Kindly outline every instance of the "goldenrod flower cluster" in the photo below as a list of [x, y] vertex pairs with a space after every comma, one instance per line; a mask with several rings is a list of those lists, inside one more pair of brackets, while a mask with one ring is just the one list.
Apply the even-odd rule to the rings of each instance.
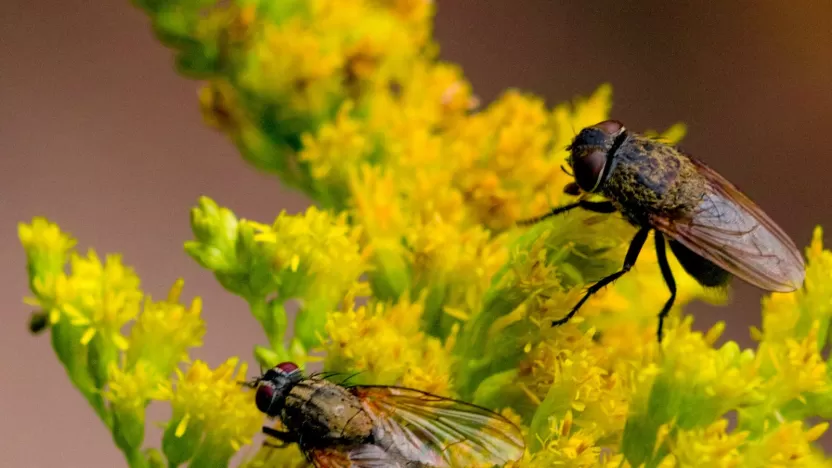
[[[66, 369], [68, 376], [113, 434], [113, 440], [124, 453], [130, 466], [147, 467], [164, 457], [174, 466], [190, 459], [198, 466], [224, 466], [241, 445], [250, 443], [261, 422], [260, 413], [251, 404], [250, 397], [241, 391], [240, 379], [245, 379], [246, 365], [240, 365], [238, 375], [233, 375], [237, 359], [231, 359], [212, 372], [203, 361], [189, 361], [189, 350], [202, 345], [205, 324], [201, 317], [201, 300], [197, 297], [188, 305], [180, 303], [183, 280], [176, 281], [165, 300], [155, 301], [141, 290], [139, 279], [118, 255], [110, 255], [102, 262], [94, 250], [82, 255], [74, 250], [75, 240], [44, 218], [36, 218], [29, 224], [20, 223], [18, 233], [28, 258], [29, 282], [33, 295], [25, 301], [37, 308], [31, 323], [33, 333], [49, 328], [55, 353]], [[151, 401], [170, 401], [174, 415], [168, 423], [161, 451], [144, 449], [145, 411]]]
[[[818, 227], [807, 251], [806, 285], [795, 293], [770, 295], [763, 301], [761, 325], [750, 333], [759, 342], [755, 350], [719, 340], [724, 324], [698, 332], [683, 307], [693, 299], [724, 303], [724, 294], [703, 289], [673, 261], [679, 293], [661, 345], [655, 340], [656, 314], [668, 296], [654, 255], [645, 251], [634, 271], [592, 298], [573, 321], [554, 329], [549, 324], [570, 310], [589, 283], [618, 268], [634, 229], [617, 216], [573, 212], [521, 230], [515, 223], [567, 202], [566, 148], [576, 130], [608, 118], [612, 89], [604, 83], [588, 96], [549, 108], [538, 97], [510, 90], [482, 109], [459, 68], [440, 61], [430, 33], [434, 5], [428, 0], [236, 0], [221, 2], [186, 0], [134, 0], [147, 13], [160, 40], [175, 50], [178, 71], [206, 83], [198, 95], [206, 122], [231, 137], [246, 161], [308, 195], [317, 205], [298, 215], [280, 213], [270, 225], [242, 219], [206, 196], [190, 212], [194, 238], [184, 243], [187, 254], [212, 273], [227, 291], [244, 299], [265, 333], [253, 354], [260, 367], [291, 359], [304, 365], [322, 360], [324, 370], [356, 375], [353, 382], [402, 385], [470, 401], [500, 411], [522, 426], [528, 447], [519, 467], [589, 466], [832, 466], [817, 444], [832, 416], [832, 391], [827, 344], [832, 314], [832, 252], [823, 248]], [[77, 254], [72, 237], [44, 219], [36, 218], [18, 230], [28, 259], [33, 331], [49, 328], [54, 349], [72, 381], [107, 425], [131, 466], [222, 466], [255, 435], [263, 421], [242, 381], [251, 377], [235, 357], [215, 369], [188, 359], [189, 349], [200, 346], [205, 329], [198, 300], [181, 305], [179, 281], [164, 301], [152, 301], [140, 288], [137, 276], [117, 255]], [[143, 450], [145, 407], [153, 400], [169, 401], [173, 410], [159, 450]], [[266, 448], [245, 460], [245, 466], [306, 466], [298, 448]], [[685, 127], [678, 124], [655, 136], [675, 143], [684, 136]], [[292, 328], [286, 311], [297, 309]]]

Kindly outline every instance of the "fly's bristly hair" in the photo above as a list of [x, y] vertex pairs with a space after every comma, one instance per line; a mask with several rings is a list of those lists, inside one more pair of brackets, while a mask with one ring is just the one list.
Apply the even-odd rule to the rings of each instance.
[[334, 378], [345, 374], [341, 372], [333, 371], [322, 371], [320, 372], [315, 372], [310, 374], [305, 378], [312, 380], [326, 380], [330, 381]]
[[355, 385], [349, 383], [349, 380], [365, 372], [363, 371], [358, 371], [348, 376], [339, 383], [339, 385], [341, 385], [347, 388], [351, 388], [355, 386]]

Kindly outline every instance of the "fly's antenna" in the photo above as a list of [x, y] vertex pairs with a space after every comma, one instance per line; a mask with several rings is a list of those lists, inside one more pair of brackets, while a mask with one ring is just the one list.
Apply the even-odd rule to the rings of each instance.
[[238, 384], [243, 387], [246, 387], [252, 389], [256, 388], [258, 385], [262, 380], [262, 378], [258, 376], [259, 377], [254, 377], [250, 380], [244, 381], [238, 381]]
[[259, 365], [260, 375], [256, 377], [252, 377], [250, 380], [238, 382], [241, 386], [251, 388], [256, 388], [258, 384], [262, 381], [262, 377], [265, 373], [263, 366], [261, 364]]
[[574, 179], [574, 174], [567, 169], [564, 165], [561, 165], [560, 167], [563, 172], [571, 177], [573, 177]]

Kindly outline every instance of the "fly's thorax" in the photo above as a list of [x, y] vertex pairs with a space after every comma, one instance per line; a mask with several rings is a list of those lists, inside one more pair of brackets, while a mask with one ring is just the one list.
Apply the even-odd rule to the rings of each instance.
[[704, 195], [704, 182], [687, 156], [674, 147], [637, 134], [632, 135], [619, 147], [610, 160], [609, 174], [601, 188], [602, 192], [630, 222], [638, 226], [648, 225], [651, 215], [671, 216], [677, 218], [685, 216], [694, 210]]
[[306, 379], [295, 385], [287, 396], [281, 419], [288, 429], [299, 434], [301, 438], [320, 442], [357, 443], [366, 441], [371, 438], [373, 425], [371, 419], [363, 409], [359, 400], [346, 388], [324, 379]]

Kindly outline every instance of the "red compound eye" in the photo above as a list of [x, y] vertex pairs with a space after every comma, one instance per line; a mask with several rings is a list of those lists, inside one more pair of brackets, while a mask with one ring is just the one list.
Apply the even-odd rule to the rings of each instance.
[[625, 127], [620, 121], [614, 120], [607, 120], [594, 125], [594, 127], [598, 128], [610, 135], [616, 135]]
[[257, 408], [262, 412], [269, 414], [269, 411], [274, 399], [275, 393], [274, 387], [269, 384], [261, 384], [257, 389], [255, 396], [255, 400]]
[[299, 371], [299, 367], [295, 363], [291, 362], [283, 362], [275, 366], [277, 372], [282, 375], [289, 375]]

